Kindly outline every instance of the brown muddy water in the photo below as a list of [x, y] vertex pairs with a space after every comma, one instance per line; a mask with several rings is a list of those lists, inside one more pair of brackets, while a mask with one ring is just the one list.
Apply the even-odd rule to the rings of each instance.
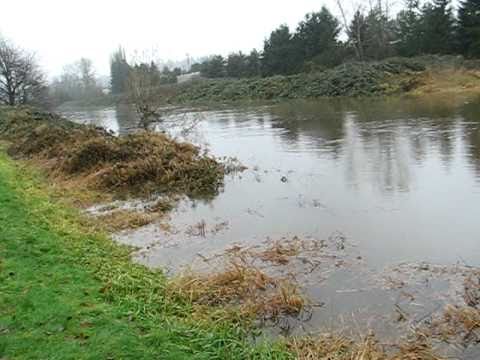
[[[355, 333], [371, 328], [386, 339], [430, 319], [448, 302], [462, 303], [463, 279], [470, 268], [480, 266], [480, 99], [416, 99], [300, 101], [270, 105], [181, 110], [169, 117], [170, 121], [194, 115], [202, 119], [189, 138], [207, 148], [213, 155], [235, 157], [248, 167], [246, 171], [228, 177], [222, 192], [212, 201], [181, 201], [177, 209], [172, 212], [169, 224], [152, 224], [134, 231], [117, 234], [115, 238], [120, 242], [137, 246], [136, 260], [151, 267], [163, 267], [174, 273], [185, 267], [205, 269], [227, 249], [251, 249], [271, 241], [287, 241], [294, 238], [324, 240], [325, 248], [320, 254], [304, 253], [284, 265], [270, 264], [274, 271], [297, 279], [312, 302], [312, 311], [301, 319], [288, 319], [274, 330], [292, 333], [343, 330]], [[123, 105], [112, 108], [87, 110], [62, 109], [63, 114], [77, 121], [93, 123], [123, 134], [135, 128], [137, 119], [132, 111]], [[474, 347], [459, 350], [464, 358], [477, 358]]]

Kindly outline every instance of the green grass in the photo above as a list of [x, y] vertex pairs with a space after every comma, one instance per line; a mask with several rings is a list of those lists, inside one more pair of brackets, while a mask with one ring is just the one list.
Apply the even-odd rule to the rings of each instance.
[[90, 230], [76, 210], [57, 203], [38, 173], [14, 162], [0, 149], [0, 359], [249, 359], [285, 359], [291, 357], [280, 343], [274, 344], [253, 345], [246, 329], [219, 309], [207, 309], [201, 317], [187, 300], [173, 297], [166, 292], [166, 278], [160, 273], [130, 262], [129, 249], [115, 244], [106, 235]]

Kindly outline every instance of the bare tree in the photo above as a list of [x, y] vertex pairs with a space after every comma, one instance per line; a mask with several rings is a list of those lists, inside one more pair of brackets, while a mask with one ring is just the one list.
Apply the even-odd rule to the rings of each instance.
[[95, 92], [97, 88], [97, 84], [95, 74], [93, 67], [93, 62], [89, 59], [85, 58], [81, 58], [76, 65], [77, 66], [81, 81], [85, 92]]
[[33, 101], [45, 92], [45, 80], [43, 75], [38, 66], [34, 55], [14, 45], [0, 37], [0, 103], [11, 105], [24, 104]]
[[355, 11], [350, 25], [346, 28], [346, 32], [348, 36], [350, 44], [352, 44], [356, 54], [357, 59], [362, 61], [365, 60], [365, 46], [364, 41], [366, 40], [367, 30], [368, 30], [366, 17], [361, 6], [358, 6], [357, 10]]
[[160, 122], [162, 119], [162, 113], [161, 109], [164, 102], [159, 92], [159, 85], [157, 79], [150, 69], [145, 66], [137, 66], [131, 70], [127, 82], [127, 94], [129, 102], [133, 104], [137, 113], [140, 117], [140, 125], [147, 131], [152, 123]]
[[64, 66], [62, 74], [58, 78], [54, 79], [50, 86], [50, 90], [53, 98], [57, 103], [73, 100], [87, 100], [95, 98], [102, 95], [102, 91], [98, 83], [92, 61], [90, 59], [83, 58], [71, 64]]

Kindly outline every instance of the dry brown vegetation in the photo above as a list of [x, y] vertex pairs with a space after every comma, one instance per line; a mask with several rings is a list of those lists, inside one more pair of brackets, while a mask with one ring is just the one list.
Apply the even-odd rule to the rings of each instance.
[[423, 330], [430, 336], [452, 343], [456, 343], [465, 346], [472, 344], [478, 344], [480, 341], [480, 274], [478, 270], [472, 270], [471, 275], [466, 278], [464, 282], [464, 304], [449, 304], [445, 306], [442, 316], [435, 318], [431, 325], [427, 329]]
[[440, 94], [447, 94], [480, 93], [480, 71], [477, 69], [455, 68], [448, 68], [446, 69], [431, 69], [424, 72], [418, 76], [417, 85], [411, 93], [414, 95], [425, 95], [437, 93]]
[[160, 217], [162, 213], [152, 214], [154, 213], [145, 213], [132, 210], [128, 210], [120, 209], [121, 210], [116, 210], [97, 216], [96, 218], [103, 228], [108, 231], [112, 232], [116, 232], [129, 229], [135, 229], [149, 224], [156, 219]]
[[188, 300], [194, 304], [217, 306], [229, 306], [237, 308], [241, 314], [251, 318], [275, 319], [287, 315], [298, 315], [306, 305], [306, 301], [301, 295], [297, 285], [289, 280], [270, 276], [261, 270], [237, 259], [228, 263], [223, 270], [209, 274], [201, 274], [187, 271], [171, 280], [169, 284], [170, 293]]
[[312, 308], [316, 306], [303, 295], [299, 285], [298, 277], [310, 273], [317, 268], [316, 262], [321, 263], [323, 267], [335, 266], [336, 259], [331, 250], [332, 246], [337, 251], [343, 252], [345, 238], [336, 236], [325, 240], [303, 239], [296, 236], [274, 240], [269, 239], [261, 246], [244, 246], [236, 245], [209, 257], [198, 254], [206, 268], [199, 272], [188, 269], [173, 279], [169, 285], [169, 290], [172, 295], [186, 299], [197, 305], [219, 306], [234, 309], [243, 316], [250, 319], [271, 320], [275, 323], [279, 320], [293, 317], [298, 319], [309, 318]]
[[261, 260], [281, 265], [286, 264], [290, 262], [290, 258], [299, 254], [302, 246], [302, 242], [298, 238], [294, 237], [291, 241], [281, 241], [275, 240], [270, 246], [256, 254]]
[[155, 192], [176, 193], [202, 197], [215, 195], [221, 187], [225, 170], [223, 166], [214, 159], [202, 153], [200, 149], [188, 143], [177, 142], [162, 134], [146, 132], [141, 132], [121, 137], [116, 137], [102, 129], [75, 124], [55, 115], [37, 112], [26, 108], [24, 109], [2, 110], [0, 116], [0, 135], [11, 143], [8, 149], [10, 155], [23, 158], [34, 158], [47, 169], [48, 173], [69, 181], [80, 179], [87, 188], [110, 192], [117, 195], [134, 194], [147, 194]]
[[420, 339], [396, 346], [391, 346], [392, 350], [382, 345], [376, 340], [373, 334], [370, 334], [360, 341], [356, 342], [339, 335], [326, 334], [316, 338], [294, 339], [289, 342], [288, 346], [294, 353], [299, 360], [441, 360], [441, 358], [434, 354], [429, 344]]

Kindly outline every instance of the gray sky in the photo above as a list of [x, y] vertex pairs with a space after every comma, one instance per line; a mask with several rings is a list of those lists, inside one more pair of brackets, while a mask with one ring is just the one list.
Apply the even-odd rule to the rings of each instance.
[[[109, 56], [120, 44], [124, 46], [129, 54], [133, 54], [134, 50], [152, 55], [156, 58], [179, 60], [184, 59], [187, 53], [195, 57], [218, 53], [226, 55], [230, 52], [239, 50], [248, 51], [254, 47], [261, 48], [265, 37], [280, 24], [285, 23], [294, 28], [307, 12], [318, 11], [322, 5], [327, 5], [334, 14], [338, 14], [335, 0], [246, 0], [238, 1], [216, 0], [178, 0], [172, 1], [138, 0], [131, 1], [117, 0], [18, 0], [12, 1], [0, 0], [2, 16], [0, 27], [0, 33], [23, 47], [36, 52], [43, 67], [50, 75], [58, 74], [64, 65], [75, 61], [81, 57], [93, 59], [98, 75], [109, 75]], [[345, 8], [350, 4], [355, 0], [345, 0]]]

